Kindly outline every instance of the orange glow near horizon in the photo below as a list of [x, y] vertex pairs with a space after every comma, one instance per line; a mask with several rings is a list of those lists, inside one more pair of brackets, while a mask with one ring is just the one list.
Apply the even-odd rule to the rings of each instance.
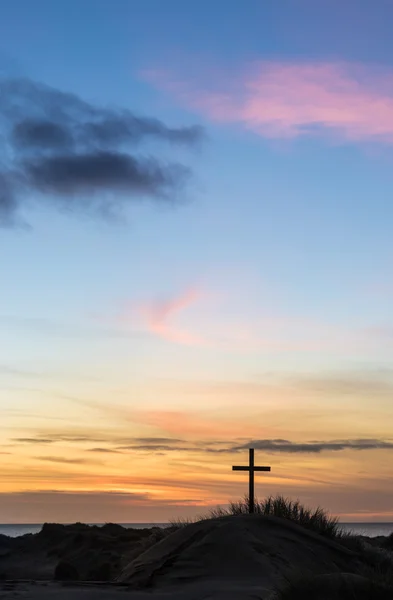
[[[327, 444], [333, 440], [380, 439], [380, 420], [369, 405], [357, 406], [357, 419], [349, 431], [346, 416], [352, 409], [353, 397], [345, 394], [334, 409], [311, 410], [316, 394], [329, 393], [330, 382], [326, 382], [327, 391], [302, 393], [303, 405], [291, 408], [292, 402], [299, 403], [297, 386], [280, 383], [273, 395], [274, 383], [232, 386], [233, 411], [225, 411], [225, 419], [220, 404], [220, 394], [225, 393], [225, 387], [217, 383], [216, 410], [212, 402], [215, 396], [213, 383], [205, 386], [174, 382], [166, 387], [173, 400], [176, 387], [182, 397], [208, 394], [199, 411], [193, 410], [193, 403], [182, 411], [154, 408], [133, 410], [119, 405], [114, 409], [103, 400], [85, 410], [90, 414], [89, 426], [80, 425], [64, 426], [48, 421], [44, 428], [33, 427], [26, 422], [3, 430], [1, 474], [3, 483], [0, 501], [7, 505], [14, 498], [14, 518], [20, 522], [45, 516], [48, 501], [60, 500], [64, 515], [57, 520], [78, 520], [77, 497], [83, 506], [85, 496], [91, 494], [96, 504], [95, 514], [105, 520], [159, 521], [183, 515], [200, 514], [201, 510], [243, 496], [247, 486], [244, 476], [232, 473], [230, 465], [247, 460], [246, 444], [253, 440], [270, 440], [278, 444], [283, 437], [293, 443], [304, 445], [318, 439]], [[389, 515], [392, 491], [389, 448], [373, 448], [368, 450], [351, 450], [310, 452], [256, 451], [257, 460], [272, 465], [272, 473], [257, 477], [257, 491], [262, 495], [279, 493], [300, 499], [310, 505], [319, 504], [347, 518], [365, 520], [372, 514], [378, 518]], [[374, 509], [370, 497], [378, 487], [380, 511]], [[32, 493], [34, 498], [32, 518], [27, 518], [30, 509], [28, 499]], [[68, 405], [71, 419], [75, 406], [71, 401]], [[306, 390], [305, 381], [296, 384]], [[363, 433], [367, 424], [367, 437]]]

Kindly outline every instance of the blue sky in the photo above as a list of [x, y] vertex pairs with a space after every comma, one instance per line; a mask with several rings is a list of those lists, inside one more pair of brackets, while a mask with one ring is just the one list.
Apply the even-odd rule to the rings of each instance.
[[[166, 143], [165, 138], [130, 146], [126, 151], [184, 165], [193, 172], [186, 185], [165, 198], [122, 194], [123, 208], [114, 222], [86, 209], [87, 197], [73, 195], [72, 210], [59, 210], [56, 189], [44, 194], [33, 187], [19, 199], [18, 224], [0, 228], [1, 281], [0, 312], [0, 407], [4, 410], [5, 428], [0, 439], [5, 457], [3, 501], [9, 521], [24, 519], [23, 513], [9, 513], [11, 494], [38, 493], [43, 514], [52, 499], [46, 491], [70, 494], [94, 493], [99, 519], [111, 519], [118, 507], [114, 498], [112, 517], [108, 512], [107, 492], [128, 492], [137, 520], [177, 512], [192, 513], [199, 504], [223, 502], [243, 489], [225, 469], [232, 459], [231, 450], [215, 459], [196, 450], [216, 429], [215, 441], [230, 444], [239, 439], [287, 439], [291, 442], [369, 439], [390, 443], [393, 383], [390, 367], [393, 347], [391, 205], [393, 122], [393, 68], [389, 24], [393, 15], [392, 2], [380, 0], [377, 10], [370, 1], [298, 1], [192, 2], [148, 0], [3, 1], [0, 28], [0, 71], [3, 80], [27, 79], [82, 98], [93, 106], [126, 109], [137, 115], [157, 119], [172, 129], [203, 127], [203, 138], [186, 144]], [[271, 449], [271, 461], [289, 461], [268, 489], [301, 496], [351, 518], [390, 518], [390, 488], [384, 476], [392, 452], [388, 447], [284, 456]], [[134, 438], [173, 438], [172, 447], [156, 454], [135, 444], [126, 456], [118, 448], [126, 427]], [[153, 469], [159, 462], [163, 480], [143, 480], [138, 466], [135, 479], [114, 483], [110, 473], [121, 473], [142, 456]], [[384, 503], [374, 505], [370, 492], [376, 481], [357, 477], [362, 462], [379, 459], [376, 477]], [[90, 465], [85, 445], [98, 437], [108, 451], [104, 461]], [[340, 486], [344, 474], [361, 500], [350, 507]], [[200, 478], [200, 470], [206, 462], [222, 481], [222, 488]], [[191, 477], [195, 488], [184, 505], [181, 481]], [[287, 483], [290, 469], [303, 470], [306, 481]], [[193, 454], [175, 444], [181, 436], [196, 445]], [[31, 465], [37, 479], [24, 479], [19, 464]], [[323, 475], [327, 489], [312, 488], [314, 473]], [[94, 197], [118, 201], [105, 188]], [[168, 493], [168, 482], [178, 468], [178, 477]], [[84, 518], [75, 514], [72, 501], [67, 519]], [[100, 476], [92, 482], [86, 474], [92, 470]], [[25, 520], [41, 520], [39, 510]], [[339, 458], [343, 474], [335, 475]], [[58, 459], [71, 455], [68, 465]], [[110, 434], [99, 434], [107, 424]], [[218, 418], [224, 408], [225, 423]]]

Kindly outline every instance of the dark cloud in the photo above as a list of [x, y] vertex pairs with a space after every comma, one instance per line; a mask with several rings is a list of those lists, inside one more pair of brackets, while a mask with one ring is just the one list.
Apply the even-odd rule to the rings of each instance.
[[[178, 165], [162, 167], [154, 159], [142, 160], [124, 153], [99, 151], [82, 155], [73, 154], [44, 157], [23, 164], [28, 183], [35, 189], [47, 194], [57, 194], [68, 198], [76, 195], [83, 194], [90, 197], [97, 192], [114, 191], [132, 192], [136, 194], [157, 195], [175, 188], [188, 174], [187, 169]], [[101, 199], [105, 207], [108, 203], [108, 199]]]
[[12, 140], [15, 147], [23, 149], [30, 148], [39, 148], [64, 149], [72, 145], [72, 138], [66, 128], [54, 122], [34, 119], [26, 119], [23, 121], [19, 122], [13, 127], [12, 134]]
[[377, 450], [382, 449], [393, 450], [393, 442], [384, 440], [372, 439], [339, 440], [325, 441], [311, 441], [302, 443], [298, 443], [283, 439], [267, 439], [263, 440], [252, 440], [246, 443], [239, 445], [232, 445], [228, 442], [219, 442], [224, 445], [217, 448], [218, 442], [205, 444], [199, 443], [180, 446], [175, 444], [165, 443], [134, 444], [126, 446], [120, 446], [119, 449], [131, 451], [154, 452], [160, 451], [166, 453], [177, 451], [186, 452], [204, 452], [214, 454], [234, 454], [243, 452], [251, 447], [269, 453], [306, 454], [313, 454], [330, 451], [334, 452], [348, 450], [360, 451], [363, 450]]
[[0, 81], [0, 126], [4, 141], [0, 151], [0, 225], [12, 225], [17, 217], [18, 209], [26, 203], [32, 194], [38, 198], [46, 198], [59, 207], [109, 215], [121, 205], [147, 197], [160, 201], [174, 198], [191, 173], [184, 165], [172, 164], [154, 157], [147, 158], [136, 152], [136, 145], [151, 140], [187, 145], [196, 144], [202, 137], [202, 130], [198, 126], [170, 128], [157, 119], [140, 117], [125, 109], [115, 109], [96, 106], [77, 97], [28, 80]]
[[0, 160], [0, 226], [11, 226], [15, 224], [15, 215], [18, 205], [18, 201], [16, 191], [16, 186], [13, 181], [10, 173], [2, 172], [3, 166]]
[[253, 440], [246, 444], [233, 447], [228, 451], [233, 452], [238, 452], [246, 449], [250, 447], [268, 452], [279, 453], [320, 453], [324, 451], [362, 450], [393, 449], [393, 442], [389, 441], [370, 439], [341, 440], [325, 441], [313, 441], [302, 443], [295, 443], [287, 440], [275, 439], [271, 440]]
[[163, 453], [180, 452], [189, 453], [202, 452], [210, 454], [235, 454], [243, 452], [251, 447], [269, 453], [306, 454], [317, 454], [323, 452], [335, 452], [347, 450], [359, 451], [370, 450], [393, 450], [393, 441], [377, 439], [352, 439], [319, 441], [312, 440], [305, 442], [295, 442], [283, 439], [264, 439], [245, 441], [240, 444], [235, 444], [228, 441], [216, 441], [205, 442], [201, 441], [187, 442], [182, 439], [157, 437], [126, 438], [119, 436], [108, 436], [104, 434], [90, 433], [74, 433], [61, 432], [50, 434], [42, 434], [35, 437], [18, 438], [11, 440], [20, 443], [36, 445], [60, 442], [73, 444], [86, 443], [108, 444], [113, 448], [99, 447], [89, 449], [90, 452], [105, 453], [132, 452], [159, 452]]

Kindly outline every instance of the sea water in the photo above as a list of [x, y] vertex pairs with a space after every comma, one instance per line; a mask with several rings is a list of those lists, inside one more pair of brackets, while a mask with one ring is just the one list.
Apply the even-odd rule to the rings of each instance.
[[[27, 534], [35, 534], [42, 530], [42, 524], [0, 524], [0, 534], [5, 535], [11, 537], [16, 537], [21, 536]], [[139, 529], [157, 527], [167, 527], [171, 524], [167, 523], [121, 523], [120, 525], [126, 528], [130, 528]], [[104, 523], [91, 523], [90, 525], [104, 526]]]
[[[371, 523], [361, 523], [340, 523], [343, 529], [356, 535], [362, 535], [370, 537], [385, 536], [389, 536], [393, 531], [393, 523], [381, 523], [377, 522]], [[12, 537], [15, 537], [27, 534], [34, 534], [39, 532], [42, 528], [42, 524], [0, 524], [0, 534]], [[133, 528], [138, 529], [156, 527], [168, 527], [170, 523], [122, 523], [121, 525], [126, 528]], [[93, 524], [96, 525], [101, 526], [104, 524]]]

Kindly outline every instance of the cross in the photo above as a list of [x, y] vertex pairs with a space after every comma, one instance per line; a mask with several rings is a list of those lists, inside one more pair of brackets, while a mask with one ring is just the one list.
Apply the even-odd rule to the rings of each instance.
[[249, 452], [249, 466], [232, 466], [233, 471], [249, 471], [249, 513], [254, 513], [254, 471], [270, 471], [272, 467], [268, 466], [254, 466], [254, 449], [250, 447]]

